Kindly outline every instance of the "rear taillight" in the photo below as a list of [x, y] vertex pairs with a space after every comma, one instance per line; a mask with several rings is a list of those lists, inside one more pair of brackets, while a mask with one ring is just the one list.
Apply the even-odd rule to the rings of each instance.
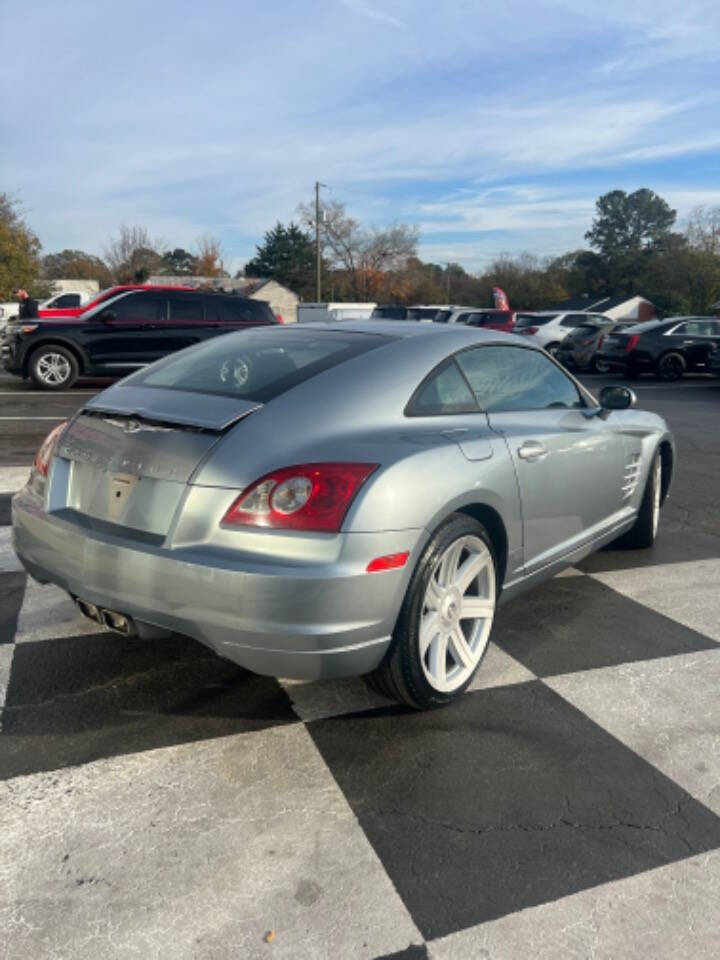
[[626, 352], [630, 352], [634, 350], [640, 338], [639, 335], [630, 335], [625, 348]]
[[47, 436], [40, 447], [34, 459], [34, 469], [43, 476], [47, 476], [50, 462], [60, 435], [67, 423], [66, 420], [54, 428]]
[[303, 464], [279, 469], [262, 477], [246, 489], [231, 506], [221, 522], [226, 525], [323, 532], [338, 532], [354, 497], [364, 482], [377, 468], [378, 464], [340, 462]]
[[538, 327], [521, 327], [518, 331], [519, 333], [529, 335], [535, 335], [538, 331]]
[[597, 347], [598, 351], [601, 348], [605, 338], [605, 334], [601, 334], [598, 340]]

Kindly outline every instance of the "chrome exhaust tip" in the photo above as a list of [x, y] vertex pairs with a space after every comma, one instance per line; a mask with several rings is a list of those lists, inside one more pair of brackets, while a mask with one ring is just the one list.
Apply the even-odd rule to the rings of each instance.
[[130, 622], [126, 616], [103, 608], [100, 612], [102, 621], [106, 627], [125, 636], [131, 636], [132, 630]]
[[95, 604], [75, 598], [76, 605], [84, 616], [94, 621], [94, 622], [102, 624], [103, 621], [100, 609]]

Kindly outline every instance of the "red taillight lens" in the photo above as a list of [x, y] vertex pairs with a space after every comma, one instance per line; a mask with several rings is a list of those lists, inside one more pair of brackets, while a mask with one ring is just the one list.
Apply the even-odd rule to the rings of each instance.
[[46, 437], [38, 451], [34, 459], [34, 468], [43, 476], [47, 476], [50, 461], [61, 433], [67, 424], [66, 420], [54, 428]]
[[597, 347], [598, 351], [601, 348], [605, 338], [605, 334], [601, 334], [598, 340]]
[[262, 477], [245, 490], [232, 505], [221, 523], [231, 525], [323, 532], [338, 532], [354, 497], [364, 482], [377, 468], [377, 464], [339, 462], [341, 463], [311, 463], [282, 468]]
[[371, 561], [366, 568], [366, 572], [379, 572], [403, 567], [406, 563], [410, 554], [406, 550], [405, 552], [382, 556]]
[[538, 327], [521, 327], [517, 332], [528, 335], [535, 335], [538, 331]]
[[625, 348], [626, 352], [630, 352], [634, 350], [640, 338], [639, 335], [630, 335]]

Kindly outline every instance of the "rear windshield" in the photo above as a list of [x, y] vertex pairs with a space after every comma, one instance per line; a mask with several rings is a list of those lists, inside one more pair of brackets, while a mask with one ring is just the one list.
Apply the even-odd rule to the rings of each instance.
[[330, 332], [277, 327], [272, 329], [256, 329], [218, 336], [205, 343], [170, 356], [128, 378], [125, 382], [137, 386], [195, 392], [240, 398], [264, 403], [320, 373], [345, 361], [393, 341], [393, 337], [372, 334]]
[[533, 326], [541, 326], [547, 323], [559, 314], [532, 315], [528, 314], [517, 314], [516, 319], [515, 326], [519, 328]]

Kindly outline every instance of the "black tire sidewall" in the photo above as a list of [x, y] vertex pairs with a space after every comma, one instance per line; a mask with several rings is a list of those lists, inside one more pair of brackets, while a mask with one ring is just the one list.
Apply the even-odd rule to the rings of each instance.
[[[77, 379], [79, 372], [79, 366], [76, 358], [71, 351], [60, 345], [48, 344], [35, 350], [30, 357], [28, 369], [33, 382], [40, 390], [57, 391], [69, 389]], [[40, 359], [47, 353], [58, 353], [67, 359], [70, 365], [70, 375], [62, 384], [53, 385], [46, 384], [37, 374], [36, 367]]]
[[[476, 536], [484, 542], [491, 554], [496, 581], [496, 598], [499, 591], [497, 579], [497, 562], [491, 541], [484, 527], [472, 517], [464, 514], [454, 514], [438, 528], [423, 552], [411, 579], [393, 636], [394, 655], [391, 662], [391, 669], [395, 676], [396, 682], [407, 688], [413, 700], [421, 707], [442, 706], [460, 697], [471, 683], [476, 670], [463, 685], [450, 693], [443, 693], [434, 689], [426, 678], [419, 654], [418, 638], [420, 621], [427, 586], [438, 559], [456, 539], [469, 535]], [[476, 668], [480, 666], [489, 646], [488, 642]]]

